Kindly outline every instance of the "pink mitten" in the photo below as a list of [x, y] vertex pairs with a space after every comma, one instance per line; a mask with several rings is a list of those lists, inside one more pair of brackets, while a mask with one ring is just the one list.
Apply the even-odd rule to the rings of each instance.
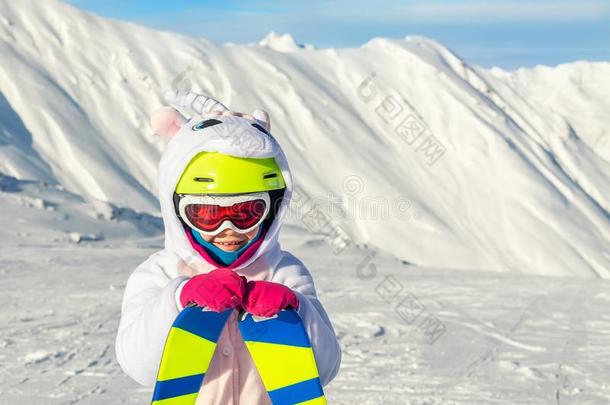
[[193, 276], [189, 281], [185, 283], [180, 294], [180, 301], [183, 307], [187, 307], [188, 303], [193, 302], [200, 306], [206, 307], [217, 312], [221, 312], [229, 308], [234, 308], [241, 304], [245, 291], [245, 279], [229, 269], [217, 269], [207, 273]]
[[249, 281], [246, 286], [246, 295], [244, 300], [242, 306], [246, 311], [254, 315], [264, 317], [270, 317], [276, 314], [282, 309], [290, 307], [298, 309], [299, 305], [299, 301], [295, 293], [288, 287], [282, 284], [266, 281]]

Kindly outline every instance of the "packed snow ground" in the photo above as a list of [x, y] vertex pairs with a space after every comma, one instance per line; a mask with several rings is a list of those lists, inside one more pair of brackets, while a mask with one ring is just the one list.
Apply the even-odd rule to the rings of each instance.
[[[340, 374], [326, 389], [330, 404], [607, 404], [610, 400], [610, 313], [610, 283], [606, 281], [470, 272], [455, 273], [452, 269], [420, 268], [406, 265], [394, 258], [380, 254], [371, 259], [367, 249], [348, 248], [338, 254], [321, 238], [313, 237], [298, 227], [285, 228], [281, 245], [299, 255], [314, 273], [319, 294], [334, 324], [344, 353]], [[139, 386], [120, 371], [114, 352], [114, 339], [119, 318], [121, 296], [127, 277], [135, 266], [163, 244], [159, 237], [128, 241], [63, 243], [54, 246], [0, 247], [0, 326], [0, 404], [90, 404], [147, 403], [152, 390]]]
[[[610, 316], [607, 312], [610, 299], [610, 282], [585, 278], [565, 278], [463, 271], [413, 266], [390, 255], [361, 246], [333, 244], [326, 235], [315, 235], [304, 229], [304, 222], [290, 221], [281, 232], [281, 245], [296, 254], [313, 271], [318, 292], [330, 315], [343, 348], [342, 366], [338, 376], [326, 389], [331, 404], [606, 404], [610, 399]], [[0, 404], [88, 404], [147, 403], [152, 389], [140, 387], [122, 372], [115, 358], [114, 343], [124, 286], [133, 268], [164, 244], [158, 218], [94, 201], [88, 202], [51, 184], [0, 177], [0, 204], [3, 208], [0, 230]]]

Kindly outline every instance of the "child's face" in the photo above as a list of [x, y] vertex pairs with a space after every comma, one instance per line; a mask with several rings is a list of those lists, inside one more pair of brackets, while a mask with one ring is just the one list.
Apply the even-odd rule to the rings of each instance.
[[201, 235], [206, 241], [211, 243], [225, 251], [235, 251], [240, 249], [257, 235], [260, 225], [247, 233], [238, 233], [231, 229], [226, 229], [218, 234], [216, 235], [208, 236], [201, 234]]

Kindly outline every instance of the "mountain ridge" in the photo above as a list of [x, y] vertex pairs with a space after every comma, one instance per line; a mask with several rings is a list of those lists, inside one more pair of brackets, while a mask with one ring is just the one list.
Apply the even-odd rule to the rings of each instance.
[[[545, 274], [609, 277], [610, 199], [604, 191], [610, 188], [610, 126], [604, 113], [610, 110], [610, 100], [604, 92], [610, 76], [610, 62], [587, 62], [506, 72], [471, 65], [434, 40], [416, 36], [399, 39], [374, 38], [356, 49], [293, 47], [285, 53], [259, 45], [222, 45], [94, 16], [57, 1], [13, 3], [1, 0], [0, 47], [6, 61], [0, 67], [0, 116], [8, 117], [0, 139], [0, 172], [22, 179], [28, 178], [60, 184], [83, 197], [153, 213], [159, 212], [156, 197], [156, 167], [163, 144], [148, 128], [148, 113], [164, 104], [161, 96], [168, 87], [190, 89], [216, 97], [235, 110], [248, 112], [260, 107], [270, 111], [274, 134], [286, 149], [298, 185], [311, 196], [340, 201], [340, 211], [326, 200], [326, 208], [354, 242], [380, 247], [407, 261], [423, 265]], [[303, 212], [288, 219], [301, 224]]]

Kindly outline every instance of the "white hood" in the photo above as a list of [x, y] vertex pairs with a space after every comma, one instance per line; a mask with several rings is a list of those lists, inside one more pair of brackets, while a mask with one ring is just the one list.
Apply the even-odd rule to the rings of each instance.
[[[217, 267], [208, 262], [191, 246], [184, 229], [174, 210], [173, 197], [176, 185], [184, 169], [194, 156], [203, 151], [218, 152], [238, 157], [261, 158], [273, 157], [280, 168], [285, 182], [286, 188], [282, 201], [275, 217], [257, 251], [245, 262], [232, 268], [236, 270], [255, 265], [261, 269], [275, 268], [281, 257], [281, 252], [278, 241], [279, 231], [288, 209], [293, 187], [291, 173], [284, 153], [274, 138], [252, 125], [256, 123], [261, 124], [259, 120], [232, 115], [206, 116], [197, 115], [185, 121], [177, 132], [168, 142], [160, 160], [158, 178], [160, 206], [165, 227], [165, 250], [171, 262], [166, 271], [170, 277], [209, 272]], [[213, 118], [223, 122], [201, 130], [192, 129], [194, 125], [204, 120]]]

